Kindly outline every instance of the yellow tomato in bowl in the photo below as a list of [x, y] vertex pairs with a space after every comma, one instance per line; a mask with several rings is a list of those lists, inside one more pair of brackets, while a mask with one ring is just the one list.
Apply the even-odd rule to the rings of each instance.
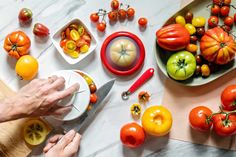
[[170, 130], [172, 126], [172, 116], [169, 110], [163, 106], [151, 106], [145, 111], [142, 117], [142, 125], [146, 133], [147, 133], [154, 136], [163, 136], [169, 133]]

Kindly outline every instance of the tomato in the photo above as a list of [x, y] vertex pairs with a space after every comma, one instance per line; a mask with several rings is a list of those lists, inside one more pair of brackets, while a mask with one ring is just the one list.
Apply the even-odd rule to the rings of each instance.
[[67, 53], [74, 52], [76, 49], [76, 43], [72, 40], [68, 40], [63, 48], [64, 52]]
[[235, 114], [231, 114], [228, 116], [228, 120], [226, 114], [221, 113], [223, 114], [218, 114], [214, 116], [213, 115], [212, 121], [213, 119], [213, 129], [215, 132], [217, 134], [221, 136], [230, 136], [235, 134], [236, 132], [236, 116]]
[[208, 65], [207, 64], [203, 64], [201, 67], [201, 72], [203, 77], [208, 77], [210, 74], [210, 69]]
[[90, 94], [90, 103], [96, 103], [97, 101], [97, 95], [93, 93], [94, 94]]
[[86, 81], [88, 85], [90, 85], [94, 83], [93, 81], [89, 76], [85, 75], [83, 76]]
[[113, 10], [117, 10], [119, 7], [119, 1], [117, 0], [112, 0], [111, 3], [111, 7]]
[[213, 28], [214, 27], [218, 26], [219, 20], [217, 16], [211, 16], [208, 20], [208, 26]]
[[17, 59], [18, 59], [22, 56], [28, 54], [30, 46], [31, 46], [31, 42], [29, 38], [24, 32], [20, 31], [16, 31], [7, 35], [4, 42], [4, 49], [7, 51], [8, 55]]
[[73, 30], [70, 31], [70, 38], [75, 41], [78, 41], [80, 39], [80, 35], [79, 35], [78, 31], [77, 31], [73, 29]]
[[197, 36], [202, 37], [205, 33], [205, 28], [203, 27], [198, 27], [196, 30], [196, 32]]
[[226, 110], [231, 111], [236, 110], [236, 85], [232, 85], [228, 86], [222, 91], [221, 96], [221, 101], [223, 109]]
[[234, 21], [236, 25], [236, 12], [234, 15]]
[[97, 22], [99, 19], [98, 13], [92, 13], [90, 16], [90, 20], [93, 22]]
[[97, 90], [97, 88], [95, 84], [90, 84], [89, 87], [91, 93], [95, 93]]
[[148, 22], [146, 18], [142, 17], [140, 18], [139, 18], [138, 22], [139, 26], [143, 27], [147, 27], [146, 26]]
[[156, 32], [157, 42], [160, 47], [166, 50], [171, 51], [176, 51], [184, 49], [189, 43], [190, 41], [190, 35], [187, 29], [183, 26], [179, 24], [173, 24], [166, 26], [160, 29]]
[[72, 30], [78, 30], [78, 24], [73, 23], [69, 25], [69, 29]]
[[142, 127], [138, 124], [134, 122], [132, 123], [125, 124], [124, 127], [123, 125], [120, 131], [120, 139], [123, 144], [124, 145], [131, 148], [135, 148], [138, 147], [144, 143], [145, 139], [145, 133]]
[[88, 45], [84, 45], [80, 47], [80, 51], [81, 53], [85, 53], [88, 52], [89, 48], [89, 46]]
[[231, 27], [227, 26], [228, 25], [224, 25], [220, 27], [226, 32], [229, 33], [231, 31]]
[[28, 23], [32, 21], [32, 18], [33, 14], [31, 10], [27, 8], [22, 8], [24, 9], [21, 9], [19, 13], [18, 18], [21, 23]]
[[167, 72], [171, 78], [175, 79], [176, 80], [185, 80], [189, 78], [194, 74], [196, 67], [196, 62], [195, 58], [193, 54], [187, 51], [179, 51], [170, 56], [170, 57], [167, 62]]
[[33, 32], [34, 34], [35, 35], [39, 37], [47, 37], [49, 34], [49, 30], [45, 25], [38, 23], [37, 22], [34, 26]]
[[141, 113], [141, 105], [139, 104], [133, 104], [130, 108], [131, 115], [134, 117], [139, 117]]
[[193, 13], [191, 12], [187, 12], [185, 15], [186, 24], [187, 23], [191, 23], [193, 18]]
[[233, 17], [229, 16], [224, 19], [224, 24], [227, 26], [231, 27], [233, 25], [234, 21]]
[[185, 18], [184, 17], [179, 15], [179, 17], [178, 15], [175, 19], [175, 22], [178, 24], [180, 24], [184, 26], [186, 23]]
[[99, 32], [104, 32], [106, 28], [106, 24], [103, 22], [101, 22], [97, 24], [97, 30], [101, 31]]
[[119, 9], [118, 14], [119, 18], [121, 19], [125, 19], [127, 14], [126, 10], [122, 9]]
[[15, 70], [18, 76], [22, 79], [27, 80], [31, 80], [37, 75], [38, 71], [38, 61], [33, 57], [29, 55], [25, 55], [21, 57], [17, 62], [15, 68]]
[[68, 40], [69, 39], [64, 39], [60, 41], [60, 47], [63, 48], [66, 44], [66, 43]]
[[188, 23], [188, 24], [185, 25], [185, 27], [188, 31], [190, 34], [191, 35], [192, 35], [196, 33], [196, 29], [193, 25]]
[[116, 21], [118, 17], [118, 13], [116, 11], [112, 11], [108, 13], [108, 16], [109, 20], [114, 21]]
[[192, 128], [199, 131], [207, 131], [211, 129], [212, 125], [212, 123], [210, 119], [209, 119], [212, 114], [212, 111], [207, 107], [203, 106], [199, 106], [194, 108], [190, 111], [189, 116], [189, 122]]
[[194, 54], [196, 54], [198, 49], [198, 46], [194, 44], [188, 44], [186, 48], [186, 50]]
[[192, 43], [196, 44], [196, 43], [198, 40], [197, 36], [195, 35], [191, 35], [190, 38], [190, 43]]
[[226, 5], [230, 5], [231, 4], [231, 0], [223, 0], [223, 4]]
[[201, 66], [199, 65], [196, 66], [195, 75], [200, 75], [201, 73]]
[[85, 32], [85, 28], [81, 25], [79, 25], [77, 31], [78, 29], [78, 32], [80, 36], [84, 35]]
[[229, 15], [230, 9], [230, 7], [228, 6], [224, 6], [222, 7], [221, 7], [220, 11], [220, 15], [225, 17]]
[[216, 27], [212, 29], [209, 29], [201, 39], [200, 44], [201, 55], [208, 61], [217, 64], [221, 65], [229, 63], [230, 61], [234, 59], [235, 54], [236, 50], [236, 44], [232, 36], [230, 35], [221, 28], [217, 27]]
[[146, 91], [142, 91], [138, 94], [138, 98], [139, 102], [144, 102], [144, 103], [148, 102], [150, 98], [150, 94]]
[[220, 9], [219, 5], [214, 4], [211, 8], [211, 14], [214, 15], [219, 15], [220, 11]]
[[223, 0], [213, 0], [213, 4], [219, 5], [222, 6], [223, 2]]
[[194, 17], [192, 20], [192, 25], [195, 27], [204, 27], [206, 22], [206, 19], [204, 17], [198, 16], [200, 17]]
[[201, 65], [202, 63], [202, 59], [201, 55], [196, 55], [195, 58], [198, 65]]
[[142, 117], [142, 125], [144, 129], [148, 134], [156, 136], [163, 136], [169, 133], [170, 130], [172, 126], [172, 116], [169, 110], [163, 106], [152, 106], [148, 108], [147, 108], [144, 113]]
[[128, 8], [127, 13], [128, 18], [130, 18], [134, 17], [135, 13], [135, 10], [132, 8]]

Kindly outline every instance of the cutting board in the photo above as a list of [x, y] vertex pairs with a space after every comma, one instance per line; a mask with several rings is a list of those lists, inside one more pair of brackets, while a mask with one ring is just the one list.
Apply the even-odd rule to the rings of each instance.
[[[24, 141], [21, 132], [22, 134], [22, 124], [28, 119], [18, 119], [20, 120], [16, 120], [3, 123], [0, 123], [0, 157], [25, 157], [31, 152], [32, 148], [33, 147], [28, 146]], [[0, 80], [0, 99], [1, 99], [12, 96], [15, 92], [12, 91], [5, 83]]]

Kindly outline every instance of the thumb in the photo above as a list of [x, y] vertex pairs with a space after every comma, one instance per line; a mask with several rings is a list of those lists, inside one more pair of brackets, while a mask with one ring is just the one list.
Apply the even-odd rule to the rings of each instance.
[[73, 130], [70, 130], [67, 134], [62, 137], [60, 141], [59, 139], [58, 146], [59, 146], [64, 149], [66, 146], [72, 142], [76, 134], [77, 133]]

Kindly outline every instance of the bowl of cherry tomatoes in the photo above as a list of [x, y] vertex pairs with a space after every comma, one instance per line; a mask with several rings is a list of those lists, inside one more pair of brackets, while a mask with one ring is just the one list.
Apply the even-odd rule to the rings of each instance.
[[91, 54], [95, 49], [97, 46], [97, 42], [92, 33], [91, 32], [82, 21], [77, 18], [71, 20], [66, 24], [56, 31], [52, 36], [52, 41], [54, 45], [63, 58], [70, 64], [75, 64], [81, 61]]

